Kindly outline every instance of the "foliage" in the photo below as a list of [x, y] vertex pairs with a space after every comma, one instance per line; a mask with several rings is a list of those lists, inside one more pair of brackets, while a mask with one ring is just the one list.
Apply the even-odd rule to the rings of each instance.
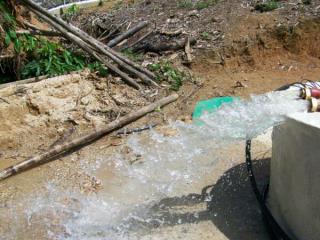
[[193, 4], [191, 0], [179, 0], [177, 4], [178, 8], [193, 8]]
[[80, 8], [75, 4], [72, 5], [66, 9], [65, 13], [62, 14], [62, 19], [64, 19], [66, 21], [70, 21], [72, 18], [74, 16], [79, 12]]
[[114, 10], [118, 10], [122, 7], [123, 3], [123, 0], [117, 0], [117, 1], [114, 6], [113, 9]]
[[99, 62], [98, 61], [94, 61], [96, 62], [90, 63], [89, 62], [88, 67], [91, 71], [96, 72], [100, 75], [104, 77], [108, 75], [108, 69]]
[[39, 38], [34, 37], [29, 35], [25, 35], [23, 39], [21, 39], [22, 44], [22, 48], [26, 54], [29, 61], [22, 69], [22, 77], [26, 78], [29, 77], [44, 75], [48, 75], [52, 76], [57, 75], [61, 75], [67, 72], [69, 72], [83, 69], [85, 66], [85, 60], [83, 57], [75, 55], [70, 52], [57, 43], [51, 42], [45, 39]]
[[170, 89], [176, 91], [178, 91], [182, 85], [185, 78], [185, 76], [184, 72], [178, 70], [173, 67], [171, 63], [166, 61], [161, 61], [163, 62], [151, 64], [147, 67], [152, 71], [155, 72], [157, 77], [156, 78], [157, 81], [166, 81], [170, 83]]
[[211, 39], [210, 38], [210, 34], [207, 32], [202, 32], [201, 35], [202, 39], [207, 40]]
[[305, 5], [311, 5], [312, 1], [310, 0], [302, 0], [302, 3]]
[[201, 10], [207, 8], [216, 4], [218, 0], [199, 0], [195, 3], [194, 4], [192, 0], [179, 0], [177, 6], [180, 8], [190, 8], [188, 9], [194, 8], [198, 10]]
[[142, 59], [142, 55], [133, 51], [131, 48], [127, 48], [129, 49], [122, 50], [122, 53], [126, 56], [133, 61], [137, 61], [136, 62], [141, 60]]
[[262, 12], [265, 12], [272, 11], [280, 7], [280, 5], [278, 1], [272, 0], [270, 0], [264, 3], [257, 3], [255, 6], [255, 10]]
[[[50, 41], [45, 38], [35, 37], [29, 34], [17, 35], [16, 32], [16, 23], [15, 19], [10, 12], [4, 0], [0, 0], [0, 10], [3, 18], [1, 24], [4, 31], [2, 39], [5, 47], [7, 48], [13, 46], [15, 53], [23, 57], [22, 59], [25, 64], [21, 70], [21, 74], [22, 78], [25, 78], [43, 75], [55, 76], [64, 74], [68, 72], [80, 70], [87, 66], [90, 70], [95, 71], [104, 76], [108, 73], [107, 69], [98, 62], [88, 63], [88, 60], [81, 56], [75, 54], [63, 48], [60, 44]], [[67, 11], [65, 16], [70, 16], [74, 14], [78, 11], [78, 7], [76, 5], [72, 5]]]

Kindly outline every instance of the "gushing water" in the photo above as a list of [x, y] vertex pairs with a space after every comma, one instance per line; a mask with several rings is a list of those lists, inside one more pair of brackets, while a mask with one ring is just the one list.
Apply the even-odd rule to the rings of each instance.
[[127, 145], [132, 150], [131, 154], [137, 157], [134, 162], [125, 160], [125, 156], [119, 152], [117, 155], [99, 161], [100, 169], [93, 171], [97, 176], [103, 178], [105, 169], [114, 168], [112, 180], [108, 179], [103, 180], [105, 188], [94, 196], [85, 196], [75, 192], [57, 190], [57, 186], [47, 185], [48, 195], [31, 198], [26, 213], [28, 224], [32, 227], [35, 223], [36, 216], [50, 216], [55, 219], [55, 226], [52, 225], [52, 219], [44, 222], [44, 227], [47, 231], [49, 238], [57, 239], [141, 239], [144, 234], [144, 230], [151, 226], [162, 226], [166, 221], [152, 211], [162, 198], [186, 195], [191, 185], [201, 185], [201, 180], [212, 171], [221, 157], [226, 155], [220, 153], [227, 150], [230, 144], [257, 136], [267, 129], [282, 122], [288, 114], [296, 112], [303, 112], [307, 110], [308, 106], [306, 101], [294, 99], [297, 95], [297, 91], [286, 91], [284, 92], [274, 92], [263, 95], [253, 96], [250, 101], [236, 101], [230, 104], [226, 104], [214, 113], [205, 115], [196, 124], [187, 124], [178, 121], [171, 123], [171, 128], [176, 130], [174, 136], [166, 137], [154, 130], [145, 138], [135, 134], [129, 137]]

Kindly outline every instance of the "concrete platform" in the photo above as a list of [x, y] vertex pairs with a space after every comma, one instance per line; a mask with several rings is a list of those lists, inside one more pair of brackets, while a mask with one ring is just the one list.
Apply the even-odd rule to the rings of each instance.
[[273, 135], [273, 149], [271, 165], [271, 174], [270, 189], [268, 203], [274, 216], [285, 231], [294, 239], [304, 240], [302, 239], [314, 240], [319, 239], [320, 231], [320, 193], [319, 189], [320, 175], [320, 163], [319, 159], [320, 153], [320, 113], [300, 113], [289, 116], [287, 121], [282, 125], [274, 128]]

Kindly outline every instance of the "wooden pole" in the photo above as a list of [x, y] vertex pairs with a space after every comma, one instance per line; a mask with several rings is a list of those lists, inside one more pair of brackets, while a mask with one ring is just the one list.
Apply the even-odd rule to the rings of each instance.
[[132, 36], [136, 33], [141, 30], [147, 26], [148, 26], [148, 22], [144, 21], [145, 22], [140, 22], [139, 24], [134, 27], [129, 29], [129, 30], [108, 42], [107, 46], [112, 48], [124, 40]]
[[123, 80], [136, 89], [139, 90], [141, 89], [140, 85], [133, 79], [125, 73], [109, 62], [103, 57], [100, 55], [94, 52], [94, 50], [90, 48], [90, 45], [83, 41], [79, 38], [66, 30], [55, 22], [36, 10], [33, 10], [38, 16], [42, 18], [53, 27], [62, 34], [63, 34], [63, 36], [76, 44], [85, 51], [102, 63], [113, 72], [119, 75]]
[[47, 36], [56, 37], [61, 36], [61, 33], [53, 31], [47, 30], [42, 30], [38, 29], [40, 30], [20, 30], [16, 31], [16, 34], [19, 35], [27, 34], [34, 35], [38, 35]]
[[[114, 55], [114, 51], [111, 51], [111, 48], [110, 48], [97, 40], [78, 28], [72, 25], [67, 23], [61, 19], [54, 16], [49, 12], [40, 6], [35, 3], [31, 0], [22, 0], [23, 3], [32, 11], [39, 15], [39, 13], [44, 16], [56, 23], [56, 25], [60, 25], [64, 29], [76, 36], [91, 46], [99, 52], [104, 54], [115, 62], [121, 67], [125, 69], [125, 70], [141, 79], [144, 83], [150, 84], [157, 85], [151, 78], [146, 75], [141, 71], [140, 72], [133, 66], [131, 66], [123, 61], [118, 57]], [[126, 61], [130, 63], [130, 60]]]
[[160, 100], [131, 113], [112, 122], [108, 124], [104, 127], [96, 130], [93, 132], [79, 138], [70, 141], [60, 145], [55, 146], [46, 152], [21, 162], [15, 165], [9, 167], [5, 169], [0, 172], [0, 180], [7, 178], [15, 174], [34, 167], [49, 161], [56, 157], [60, 156], [63, 153], [70, 151], [88, 144], [102, 137], [107, 134], [124, 126], [138, 119], [160, 107], [164, 106], [178, 99], [178, 94], [173, 94], [169, 96], [161, 99]]

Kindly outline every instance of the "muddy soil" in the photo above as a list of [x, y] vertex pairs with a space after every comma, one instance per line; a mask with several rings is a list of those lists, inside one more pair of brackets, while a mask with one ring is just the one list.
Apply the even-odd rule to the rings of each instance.
[[[153, 123], [158, 123], [157, 131], [169, 134], [165, 127], [169, 120], [189, 121], [195, 104], [200, 100], [221, 96], [238, 96], [245, 99], [252, 94], [266, 93], [283, 85], [306, 80], [320, 80], [320, 38], [319, 1], [312, 1], [312, 6], [303, 6], [296, 1], [284, 2], [282, 8], [269, 13], [259, 13], [252, 11], [252, 2], [220, 1], [215, 6], [195, 12], [189, 9], [177, 9], [177, 5], [171, 1], [144, 1], [119, 10], [115, 12], [115, 20], [125, 16], [133, 22], [151, 19], [158, 22], [158, 26], [171, 30], [179, 28], [183, 22], [183, 29], [199, 40], [193, 51], [193, 63], [187, 68], [182, 63], [183, 52], [167, 52], [155, 57], [156, 61], [162, 58], [170, 59], [179, 68], [190, 73], [192, 78], [184, 83], [179, 91], [180, 99], [159, 112], [152, 113], [128, 127], [140, 127]], [[143, 94], [125, 85], [121, 80], [111, 76], [105, 79], [85, 72], [80, 74], [75, 74], [63, 79], [59, 77], [32, 84], [0, 90], [0, 146], [1, 152], [0, 169], [4, 168], [50, 148], [53, 144], [74, 138], [141, 107], [169, 93], [167, 89], [162, 90], [146, 89]], [[213, 200], [210, 210], [202, 200], [183, 209], [188, 213], [199, 212], [203, 214], [198, 218], [192, 218], [190, 214], [180, 214], [170, 226], [152, 229], [146, 239], [168, 239], [173, 235], [188, 239], [269, 239], [244, 171], [243, 157], [243, 144], [231, 151], [235, 156], [233, 162], [220, 162], [214, 173], [203, 180], [203, 185], [190, 189], [190, 193], [199, 195], [205, 186], [214, 184], [217, 198]], [[125, 148], [127, 137], [110, 135], [92, 144], [59, 159], [17, 175], [0, 183], [0, 239], [32, 239], [54, 239], [43, 224], [31, 225], [23, 217], [25, 210], [20, 200], [30, 198], [31, 193], [45, 191], [47, 182], [55, 182], [62, 188], [67, 188], [82, 194], [94, 194], [108, 187], [100, 183], [111, 181], [113, 177], [112, 165], [99, 176], [92, 175], [87, 166], [96, 164], [96, 160], [112, 155], [121, 148]], [[261, 170], [264, 176], [268, 171], [268, 158], [270, 154], [270, 142], [263, 139], [257, 145], [256, 151], [259, 155]], [[234, 188], [224, 189], [226, 177], [229, 173], [237, 184]], [[94, 13], [86, 11], [78, 17], [86, 18], [90, 14], [105, 14], [106, 8], [102, 8]], [[204, 30], [209, 32], [212, 38], [204, 40], [200, 37]], [[62, 233], [58, 223], [49, 230]], [[133, 156], [129, 154], [126, 161], [133, 161], [141, 156]], [[12, 205], [19, 206], [16, 214], [11, 215]], [[183, 203], [194, 200], [175, 196]], [[20, 227], [12, 227], [12, 222]]]

